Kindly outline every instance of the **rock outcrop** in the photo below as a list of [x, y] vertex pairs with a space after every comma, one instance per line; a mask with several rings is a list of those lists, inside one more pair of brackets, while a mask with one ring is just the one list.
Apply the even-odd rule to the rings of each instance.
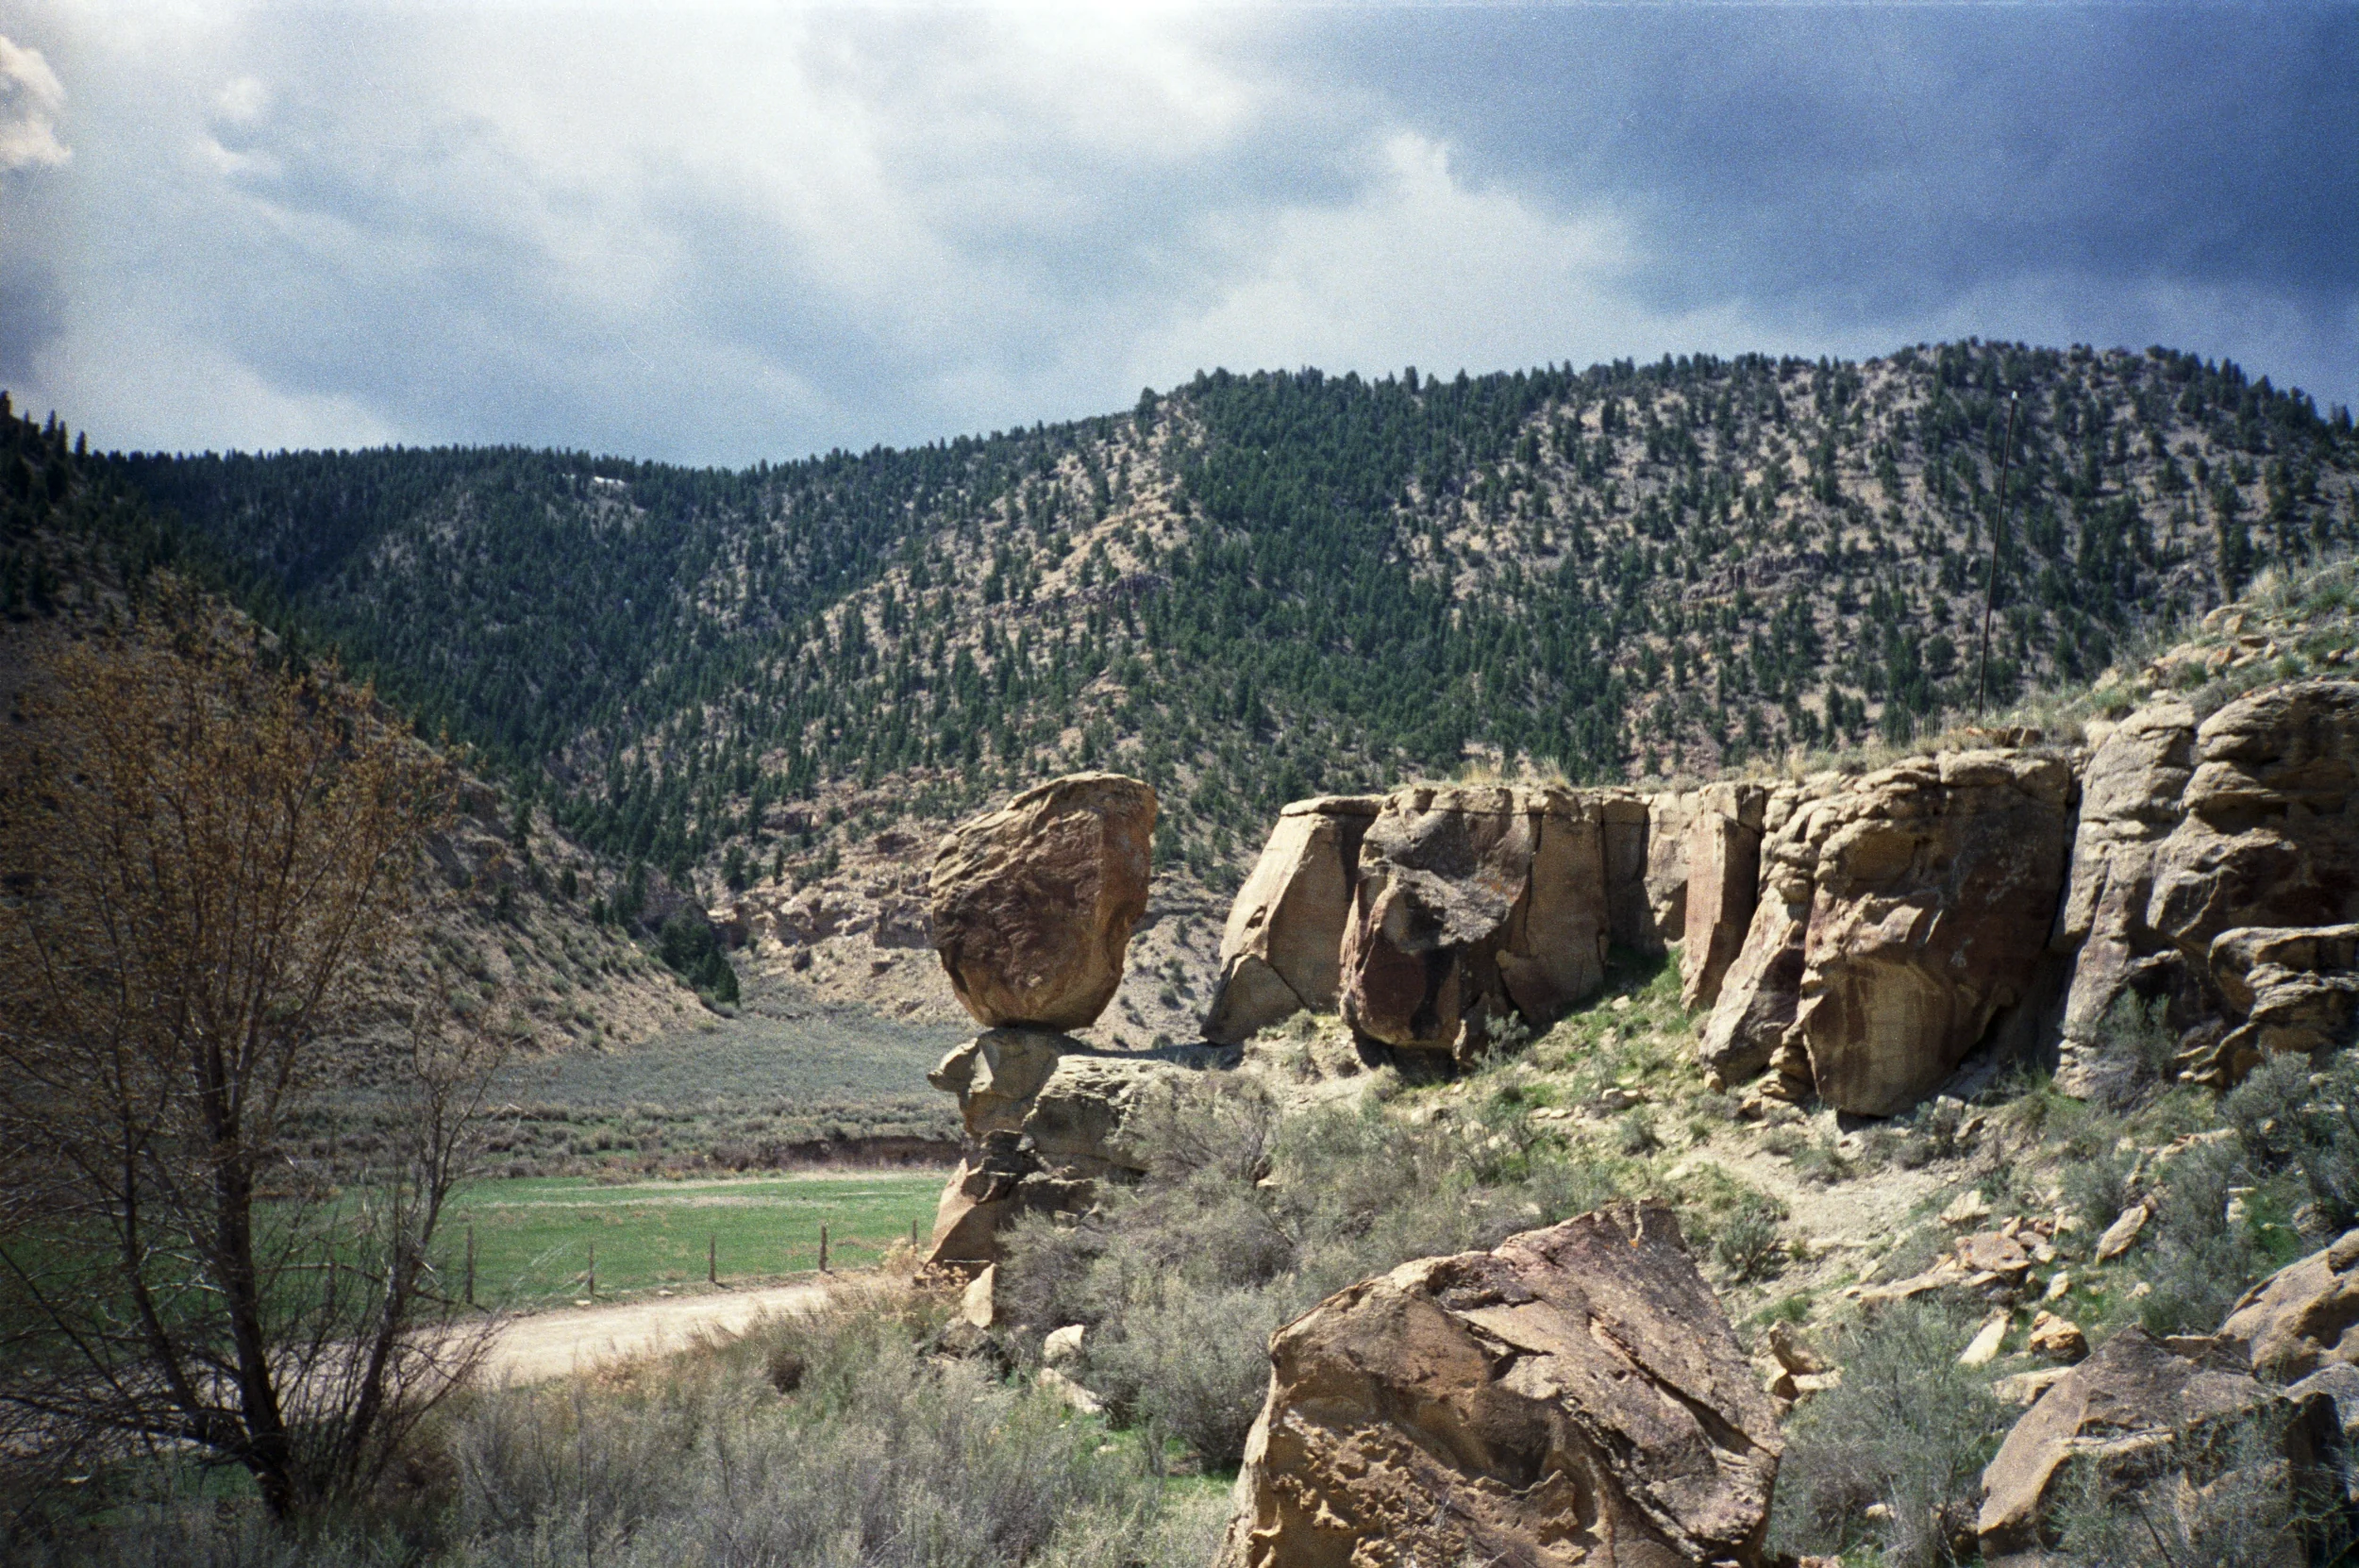
[[2273, 1382], [2291, 1383], [2331, 1363], [2359, 1364], [2359, 1229], [2348, 1232], [2328, 1247], [2285, 1266], [2246, 1293], [2234, 1308], [2220, 1330], [2220, 1338], [2239, 1348], [2254, 1374]]
[[960, 1000], [984, 1026], [1026, 1026], [1062, 1030], [1094, 1023], [1119, 988], [1129, 931], [1146, 907], [1156, 798], [1149, 785], [1111, 773], [1064, 776], [1021, 792], [1000, 809], [965, 823], [944, 839], [929, 878], [933, 941]]
[[2034, 994], [2065, 876], [2072, 776], [2063, 759], [2030, 752], [1983, 750], [1915, 759], [1833, 788], [1808, 786], [1764, 844], [1763, 889], [1741, 948], [1728, 969], [1699, 1048], [1706, 1069], [1726, 1082], [1776, 1064], [1787, 1077], [1804, 1074], [1822, 1099], [1842, 1111], [1885, 1115], [1906, 1109], [1939, 1084], [2003, 1012]]
[[1576, 792], [1534, 787], [1420, 786], [1394, 792], [1365, 831], [1352, 909], [1341, 951], [1340, 1012], [1360, 1034], [1397, 1047], [1467, 1051], [1482, 1047], [1488, 1024], [1512, 1010], [1533, 1026], [1543, 1026], [1601, 984], [1608, 926], [1601, 808]]
[[1100, 1179], [1133, 1180], [1146, 1172], [1146, 1160], [1135, 1139], [1136, 1118], [1159, 1091], [1175, 1083], [1181, 1069], [1156, 1058], [1098, 1052], [1068, 1037], [1043, 1030], [1002, 1028], [987, 1032], [949, 1052], [928, 1078], [935, 1088], [957, 1095], [968, 1143], [967, 1154], [945, 1186], [925, 1258], [932, 1265], [973, 1266], [997, 1259], [996, 1233], [1025, 1212], [1080, 1213], [1092, 1207]]
[[1648, 882], [1652, 818], [1648, 796], [1625, 788], [1581, 792], [1596, 802], [1599, 814], [1603, 883], [1609, 942], [1633, 953], [1651, 956], [1664, 953], [1666, 941], [1680, 934], [1659, 930], [1650, 899]]
[[2223, 1036], [2209, 1060], [2211, 1081], [2224, 1085], [2239, 1080], [2265, 1058], [2284, 1054], [2311, 1056], [2354, 1043], [2354, 1022], [2359, 1019], [2359, 923], [2308, 927], [2234, 927], [2214, 938], [2209, 958], [2211, 977], [2230, 1009], [2244, 1021]]
[[1681, 951], [1682, 1005], [1692, 1009], [1711, 1007], [1716, 1002], [1725, 974], [1742, 949], [1758, 900], [1762, 837], [1769, 792], [1760, 784], [1715, 784], [1689, 796], [1684, 832]]
[[2052, 1383], [2012, 1429], [1983, 1475], [1983, 1498], [1977, 1525], [1983, 1560], [1995, 1564], [2035, 1563], [2055, 1534], [2054, 1506], [2084, 1478], [2094, 1478], [2110, 1493], [2144, 1492], [2177, 1509], [2200, 1511], [2207, 1503], [2202, 1489], [2220, 1478], [2223, 1455], [2233, 1447], [2205, 1439], [2247, 1422], [2267, 1434], [2286, 1470], [2305, 1473], [2314, 1463], [2320, 1442], [2331, 1437], [2332, 1407], [2326, 1399], [2290, 1399], [2244, 1372], [2225, 1348], [2202, 1341], [2161, 1343], [2130, 1326]]
[[1639, 1565], [1759, 1563], [1782, 1442], [1774, 1412], [1685, 1250], [1668, 1209], [1631, 1205], [1510, 1239], [1493, 1251], [1415, 1261], [1332, 1296], [1272, 1337], [1272, 1383], [1236, 1485], [1238, 1508], [1220, 1559], [1223, 1568], [1345, 1568], [1371, 1561]]
[[[2108, 735], [2090, 760], [2063, 935], [2080, 944], [2064, 1022], [2066, 1046], [2057, 1082], [2069, 1091], [2086, 1088], [2090, 1046], [2108, 1014], [2125, 994], [2165, 1002], [2165, 1021], [2186, 1039], [2193, 1076], [2224, 1086], [2258, 1059], [2260, 1035], [2246, 1034], [2224, 1054], [2216, 1048], [2243, 1019], [2244, 1008], [2211, 959], [2216, 941], [2235, 927], [2310, 928], [2359, 922], [2359, 682], [2313, 678], [2267, 688], [2229, 703], [2199, 725], [2186, 706], [2166, 702], [2139, 711]], [[2271, 998], [2284, 1018], [2312, 1007], [2312, 999]]]
[[1881, 1115], [1904, 1110], [1932, 1090], [1983, 1038], [1996, 1016], [2032, 995], [2065, 878], [2072, 775], [2063, 759], [2020, 752], [1951, 752], [1871, 774], [1832, 804], [1817, 860], [1797, 1021], [1818, 1096], [1840, 1110]]
[[1686, 936], [1688, 892], [1691, 874], [1688, 838], [1699, 799], [1699, 792], [1662, 791], [1647, 797], [1648, 816], [1644, 892], [1658, 950]]
[[1222, 936], [1220, 978], [1203, 1026], [1206, 1039], [1230, 1045], [1302, 1009], [1332, 1013], [1340, 989], [1340, 953], [1356, 887], [1362, 839], [1383, 803], [1381, 797], [1321, 797], [1287, 805], [1231, 909]]

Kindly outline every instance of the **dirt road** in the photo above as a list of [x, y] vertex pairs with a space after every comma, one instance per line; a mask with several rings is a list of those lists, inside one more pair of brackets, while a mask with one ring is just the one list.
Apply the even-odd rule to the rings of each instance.
[[724, 1336], [741, 1333], [761, 1316], [812, 1310], [827, 1302], [828, 1285], [805, 1283], [550, 1311], [514, 1320], [500, 1332], [477, 1375], [488, 1383], [523, 1384], [562, 1376], [599, 1363], [639, 1358], [682, 1348], [699, 1334]]

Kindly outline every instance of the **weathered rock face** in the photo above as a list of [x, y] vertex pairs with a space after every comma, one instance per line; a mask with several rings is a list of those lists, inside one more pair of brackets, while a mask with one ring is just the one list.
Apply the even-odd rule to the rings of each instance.
[[1221, 977], [1204, 1023], [1206, 1039], [1232, 1044], [1302, 1009], [1324, 1012], [1335, 1010], [1340, 988], [1340, 952], [1356, 887], [1361, 842], [1382, 803], [1381, 797], [1323, 797], [1287, 805], [1232, 907], [1221, 940]]
[[1662, 791], [1647, 797], [1648, 815], [1644, 892], [1658, 951], [1686, 936], [1688, 894], [1691, 874], [1688, 837], [1700, 796], [1698, 792]]
[[1650, 815], [1648, 798], [1631, 790], [1610, 789], [1581, 792], [1596, 802], [1599, 814], [1604, 888], [1609, 941], [1634, 953], [1659, 956], [1665, 949], [1667, 934], [1658, 929], [1650, 905], [1647, 876], [1649, 859]]
[[[2070, 1091], [2086, 1087], [2085, 1043], [2121, 995], [2166, 999], [2168, 1024], [2186, 1034], [2225, 1013], [2233, 1025], [2244, 1010], [2211, 959], [2215, 942], [2234, 927], [2329, 927], [2359, 921], [2359, 682], [2305, 679], [2261, 691], [2226, 705], [2199, 726], [2183, 705], [2160, 704], [2134, 714], [2106, 739], [2089, 764], [2063, 936], [2080, 942], [2065, 1020], [2066, 1047], [2057, 1083]], [[2234, 1053], [2195, 1063], [2197, 1076], [2226, 1084], [2257, 1056], [2257, 1035], [2247, 1035]], [[2314, 1004], [2288, 995], [2273, 1004], [2297, 1013]]]
[[1416, 787], [1390, 795], [1364, 838], [1351, 916], [1342, 946], [1340, 1012], [1359, 1033], [1396, 1046], [1444, 1049], [1479, 1046], [1487, 1022], [1510, 1008], [1536, 1026], [1549, 1022], [1601, 983], [1608, 923], [1601, 812], [1596, 802], [1568, 791], [1505, 787]]
[[1716, 1002], [1726, 973], [1742, 949], [1758, 901], [1762, 837], [1768, 792], [1764, 786], [1739, 783], [1712, 785], [1691, 795], [1683, 856], [1685, 876], [1681, 967], [1684, 1007], [1710, 1008]]
[[1146, 909], [1157, 797], [1139, 780], [1110, 774], [1081, 774], [1061, 778], [1021, 792], [1001, 809], [966, 823], [944, 839], [929, 881], [933, 940], [961, 1002], [984, 1026], [1029, 1025], [1056, 1029], [1078, 1028], [1095, 1021], [1118, 990], [1130, 929]]
[[2230, 1424], [2251, 1420], [2267, 1423], [2282, 1445], [2284, 1464], [2290, 1470], [2307, 1470], [2329, 1412], [2326, 1400], [2294, 1402], [2263, 1385], [2218, 1350], [2185, 1356], [2131, 1326], [2054, 1382], [2012, 1430], [1983, 1475], [1983, 1499], [1978, 1522], [1983, 1558], [1994, 1563], [2034, 1561], [2053, 1532], [2051, 1510], [2079, 1476], [2093, 1469], [2110, 1490], [2157, 1491], [2179, 1507], [2201, 1509], [2201, 1488], [2219, 1477], [2217, 1455], [2201, 1439]]
[[2065, 881], [2071, 775], [2060, 758], [1981, 750], [1942, 755], [1870, 774], [1832, 805], [1817, 861], [1797, 1020], [1819, 1097], [1839, 1109], [1874, 1115], [1899, 1112], [1932, 1091], [1983, 1037], [1995, 1016], [2031, 994]]
[[2221, 933], [2211, 943], [2210, 967], [2213, 983], [2243, 1022], [2225, 1035], [2211, 1056], [2212, 1080], [2222, 1085], [2238, 1081], [2264, 1059], [2282, 1054], [2314, 1055], [2352, 1043], [2359, 1012], [2359, 924], [2309, 927], [2234, 927]]
[[1824, 837], [1824, 809], [1836, 782], [1825, 776], [1775, 791], [1765, 807], [1759, 892], [1740, 947], [1722, 976], [1719, 993], [1699, 1039], [1699, 1055], [1708, 1075], [1723, 1085], [1759, 1074], [1782, 1048], [1794, 1028], [1801, 998], [1805, 938], [1814, 892], [1818, 844]]
[[1510, 1239], [1494, 1251], [1419, 1260], [1338, 1293], [1273, 1336], [1271, 1388], [1237, 1482], [1238, 1511], [1219, 1560], [1224, 1568], [1356, 1568], [1369, 1561], [1632, 1565], [1759, 1562], [1782, 1442], [1773, 1411], [1686, 1253], [1666, 1208], [1632, 1205]]
[[2284, 1267], [2245, 1294], [2223, 1324], [2219, 1338], [2240, 1348], [2255, 1374], [2273, 1382], [2289, 1383], [2334, 1362], [2359, 1364], [2359, 1229], [2346, 1233], [2330, 1246]]

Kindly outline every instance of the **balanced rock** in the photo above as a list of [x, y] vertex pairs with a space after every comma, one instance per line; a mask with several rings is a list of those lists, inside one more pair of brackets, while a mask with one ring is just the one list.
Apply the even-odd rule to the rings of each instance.
[[1219, 1560], [1225, 1568], [1344, 1568], [1374, 1560], [1624, 1565], [1759, 1564], [1782, 1443], [1775, 1414], [1684, 1248], [1670, 1210], [1650, 1205], [1617, 1208], [1510, 1239], [1493, 1251], [1417, 1260], [1333, 1295], [1272, 1337], [1272, 1383], [1237, 1482], [1238, 1510]]
[[1975, 750], [1917, 759], [1869, 775], [1832, 804], [1817, 859], [1797, 1020], [1819, 1097], [1839, 1110], [1882, 1115], [1905, 1110], [1935, 1087], [1982, 1039], [1995, 1017], [2031, 995], [2065, 879], [2071, 775], [2061, 758]]
[[1485, 1025], [1511, 1009], [1535, 1027], [1549, 1023], [1601, 984], [1608, 924], [1601, 809], [1574, 791], [1521, 787], [1419, 786], [1391, 794], [1363, 838], [1352, 911], [1342, 946], [1340, 1012], [1358, 1033], [1396, 1046], [1444, 1049], [1479, 1048]]
[[2051, 1508], [2085, 1479], [2115, 1493], [2154, 1489], [2186, 1506], [2201, 1507], [2203, 1488], [2219, 1479], [2223, 1445], [2206, 1439], [2248, 1420], [2267, 1423], [2289, 1469], [2307, 1469], [2332, 1409], [2325, 1400], [2294, 1402], [2267, 1388], [2203, 1342], [2157, 1343], [2136, 1327], [2127, 1327], [2049, 1386], [2013, 1428], [1983, 1476], [1983, 1496], [1977, 1526], [1984, 1561], [2034, 1563], [2054, 1534]]
[[1711, 1007], [1716, 1002], [1725, 975], [1743, 948], [1758, 900], [1761, 849], [1767, 791], [1760, 785], [1738, 783], [1711, 785], [1692, 796], [1683, 857], [1686, 873], [1681, 964], [1683, 1005], [1691, 1009]]
[[1287, 804], [1230, 910], [1220, 946], [1220, 978], [1203, 1027], [1206, 1039], [1230, 1045], [1302, 1009], [1330, 1013], [1338, 1006], [1340, 953], [1356, 887], [1362, 839], [1382, 804], [1381, 797], [1323, 797]]
[[943, 841], [929, 878], [932, 938], [961, 1002], [984, 1026], [1027, 1025], [1055, 1029], [1079, 1028], [1095, 1021], [1118, 990], [1129, 931], [1146, 906], [1156, 797], [1150, 786], [1124, 776], [1096, 773], [1068, 776], [1025, 791], [1000, 809], [963, 824]]

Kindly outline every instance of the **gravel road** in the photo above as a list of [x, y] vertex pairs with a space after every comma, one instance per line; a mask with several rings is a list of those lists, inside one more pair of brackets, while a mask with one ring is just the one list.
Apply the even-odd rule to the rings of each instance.
[[635, 1359], [682, 1348], [699, 1334], [726, 1336], [741, 1333], [761, 1316], [812, 1310], [827, 1302], [828, 1286], [806, 1283], [555, 1310], [516, 1319], [500, 1331], [477, 1376], [491, 1383], [525, 1384], [563, 1376], [600, 1363]]

